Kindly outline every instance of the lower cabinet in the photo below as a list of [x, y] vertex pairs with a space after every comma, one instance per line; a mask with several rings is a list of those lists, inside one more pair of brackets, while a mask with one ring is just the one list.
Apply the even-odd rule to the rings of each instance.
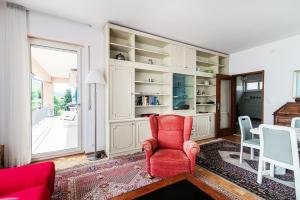
[[142, 144], [146, 139], [150, 139], [152, 137], [151, 135], [151, 131], [149, 121], [148, 119], [144, 119], [146, 120], [134, 121], [120, 122], [116, 122], [110, 123], [110, 151], [108, 154], [111, 156], [117, 156], [119, 155], [131, 153], [135, 151], [140, 151], [142, 148]]
[[194, 140], [198, 140], [203, 139], [210, 138], [215, 136], [215, 121], [214, 123], [215, 119], [214, 120], [215, 115], [213, 114], [209, 114], [205, 115], [201, 115], [195, 116], [193, 118], [193, 127], [191, 137]]
[[110, 126], [110, 148], [111, 154], [124, 152], [132, 150], [135, 148], [135, 126], [134, 122], [120, 122], [116, 123], [111, 123]]
[[136, 148], [140, 148], [142, 147], [142, 143], [146, 140], [152, 138], [151, 130], [149, 120], [145, 120], [147, 121], [137, 121], [136, 124]]
[[[110, 136], [109, 140], [110, 144], [108, 155], [112, 157], [120, 155], [129, 154], [139, 151], [141, 151], [142, 147], [142, 143], [146, 140], [152, 137], [149, 119], [145, 119], [141, 120], [137, 120], [121, 122], [110, 122]], [[214, 137], [215, 135], [214, 119], [215, 115], [213, 114], [209, 114], [205, 115], [198, 115], [193, 117], [193, 125], [191, 135], [191, 140], [199, 140]]]

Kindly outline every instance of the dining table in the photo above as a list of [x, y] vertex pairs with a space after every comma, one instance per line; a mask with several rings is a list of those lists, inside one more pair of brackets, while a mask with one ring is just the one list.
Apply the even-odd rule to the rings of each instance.
[[[275, 165], [275, 172], [273, 173], [280, 175], [284, 175], [286, 173], [286, 169], [280, 167], [276, 167]], [[250, 129], [250, 131], [253, 135], [257, 135], [259, 136], [260, 134], [258, 126], [257, 128], [254, 128]], [[300, 128], [295, 128], [295, 130], [297, 137], [298, 142], [300, 142]], [[267, 171], [264, 173], [268, 173]]]

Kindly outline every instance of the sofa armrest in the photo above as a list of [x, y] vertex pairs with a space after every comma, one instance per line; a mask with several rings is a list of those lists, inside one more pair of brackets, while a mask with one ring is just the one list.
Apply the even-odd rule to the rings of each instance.
[[142, 145], [143, 150], [147, 151], [145, 152], [149, 151], [153, 152], [157, 147], [157, 140], [154, 138], [150, 138], [152, 139], [145, 140]]
[[53, 162], [45, 162], [43, 163], [33, 164], [19, 167], [3, 169], [0, 170], [0, 179], [3, 184], [0, 184], [0, 196], [2, 196], [16, 192], [33, 187], [38, 186], [46, 186], [49, 190], [50, 194], [52, 194], [54, 187], [55, 171], [55, 167]]
[[183, 149], [186, 154], [189, 158], [190, 160], [193, 159], [195, 159], [193, 158], [197, 155], [196, 154], [200, 152], [200, 148], [198, 144], [196, 142], [189, 140], [187, 141], [185, 141], [183, 145]]

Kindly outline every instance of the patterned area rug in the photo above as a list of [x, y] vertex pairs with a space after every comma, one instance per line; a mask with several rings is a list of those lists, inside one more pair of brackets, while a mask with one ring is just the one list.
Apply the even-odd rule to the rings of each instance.
[[[108, 199], [121, 194], [161, 180], [157, 178], [153, 179], [148, 179], [146, 176], [146, 162], [144, 153], [138, 153], [132, 155], [124, 156], [114, 159], [104, 161], [100, 161], [75, 167], [69, 169], [58, 171], [56, 175], [55, 186], [55, 190], [51, 200], [101, 200]], [[198, 178], [225, 195], [230, 199], [239, 199], [239, 198], [221, 187], [211, 182], [202, 176], [198, 176]]]
[[246, 189], [254, 193], [263, 198], [268, 199], [295, 199], [295, 196], [293, 172], [288, 170], [285, 175], [277, 175], [273, 178], [269, 176], [263, 176], [263, 182], [261, 185], [256, 182], [257, 178], [258, 160], [259, 151], [255, 151], [255, 159], [250, 161], [250, 149], [245, 147], [243, 157], [244, 159], [242, 164], [239, 163], [240, 144], [235, 143], [225, 140], [218, 141], [212, 142], [200, 145], [201, 151], [196, 160], [197, 164], [201, 166]]

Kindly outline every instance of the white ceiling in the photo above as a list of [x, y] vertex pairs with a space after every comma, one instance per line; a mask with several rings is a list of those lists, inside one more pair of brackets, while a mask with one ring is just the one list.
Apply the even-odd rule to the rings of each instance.
[[300, 33], [300, 0], [87, 0], [53, 0], [49, 1], [37, 0], [9, 0], [9, 1], [21, 4], [31, 9], [93, 25], [102, 26], [108, 21], [158, 35], [203, 47], [216, 50], [223, 52], [230, 53], [249, 48], [265, 43], [285, 38]]
[[53, 49], [38, 47], [32, 47], [31, 50], [31, 55], [46, 71], [51, 77], [60, 78], [69, 78], [71, 70], [72, 69], [77, 69], [77, 55], [76, 53], [64, 51]]

